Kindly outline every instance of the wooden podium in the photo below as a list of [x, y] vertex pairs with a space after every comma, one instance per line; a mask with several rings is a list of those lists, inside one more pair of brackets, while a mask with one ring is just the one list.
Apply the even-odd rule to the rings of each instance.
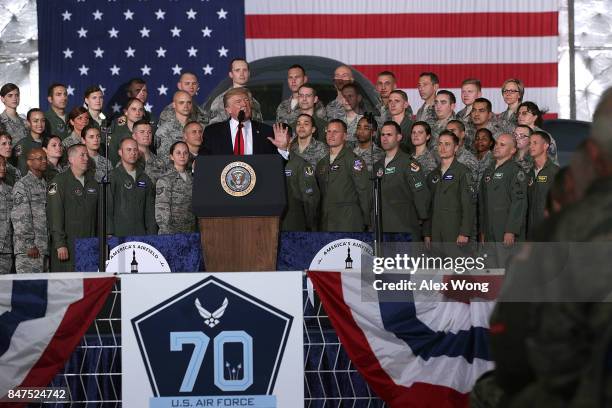
[[250, 271], [267, 271], [276, 270], [276, 264], [280, 218], [286, 206], [286, 185], [283, 159], [278, 155], [251, 155], [249, 156], [201, 156], [196, 159], [192, 203], [194, 214], [198, 217], [202, 249], [207, 272]]

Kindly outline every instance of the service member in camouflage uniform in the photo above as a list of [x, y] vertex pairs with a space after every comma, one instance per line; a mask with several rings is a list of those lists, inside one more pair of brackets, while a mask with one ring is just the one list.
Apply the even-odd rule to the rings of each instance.
[[23, 175], [28, 172], [27, 163], [27, 155], [32, 148], [42, 148], [43, 136], [45, 128], [45, 120], [44, 113], [39, 108], [33, 108], [28, 111], [27, 116], [27, 120], [29, 127], [29, 133], [27, 137], [21, 139], [15, 144], [13, 157], [16, 161], [14, 163]]
[[[82, 144], [82, 131], [90, 122], [90, 116], [86, 108], [80, 106], [72, 109], [68, 116], [68, 121], [71, 131], [70, 135], [66, 138], [62, 140], [62, 145], [66, 151], [71, 146], [77, 144]], [[92, 120], [91, 123], [94, 127], [96, 125]]]
[[[289, 89], [292, 94], [290, 97], [282, 101], [277, 108], [276, 113], [276, 123], [284, 123], [288, 124], [295, 123], [297, 117], [300, 113], [298, 101], [298, 92], [300, 87], [305, 84], [308, 80], [305, 70], [301, 65], [295, 64], [288, 69], [287, 80]], [[326, 118], [325, 108], [321, 101], [317, 101], [314, 110], [315, 115], [322, 119]]]
[[431, 126], [435, 123], [436, 117], [434, 103], [435, 97], [439, 87], [439, 80], [437, 75], [432, 72], [424, 72], [419, 76], [417, 88], [420, 96], [424, 103], [418, 110], [416, 116], [416, 121], [425, 121]]
[[20, 90], [14, 83], [5, 83], [0, 89], [0, 101], [4, 104], [5, 110], [0, 115], [0, 130], [3, 130], [10, 134], [12, 138], [13, 146], [20, 140], [29, 134], [24, 118], [17, 113], [17, 108], [20, 102]]
[[[195, 99], [199, 90], [199, 83], [197, 77], [194, 73], [186, 71], [182, 73], [177, 84], [178, 91], [183, 91], [190, 95], [192, 100], [192, 104], [188, 115], [191, 120], [200, 122], [204, 127], [210, 122], [210, 113], [196, 104]], [[176, 112], [173, 102], [164, 108], [160, 115], [158, 126], [159, 128], [166, 123], [175, 119]], [[155, 128], [153, 134], [157, 134]]]
[[63, 84], [55, 83], [48, 87], [48, 95], [47, 99], [49, 104], [49, 110], [45, 114], [46, 123], [45, 124], [45, 138], [55, 135], [59, 136], [61, 141], [70, 135], [70, 130], [67, 121], [66, 110], [68, 103], [67, 87]]
[[5, 183], [9, 186], [13, 186], [17, 180], [21, 178], [21, 172], [9, 162], [12, 156], [12, 140], [10, 134], [4, 131], [0, 130], [0, 155], [5, 159], [6, 165], [6, 170]]
[[354, 80], [352, 70], [347, 65], [341, 65], [336, 68], [334, 72], [333, 82], [337, 92], [336, 98], [328, 103], [326, 107], [326, 116], [327, 120], [342, 118], [345, 112], [343, 105], [343, 97], [341, 92], [344, 86], [355, 81]]
[[6, 274], [10, 273], [13, 265], [13, 232], [11, 222], [12, 196], [12, 187], [7, 185], [4, 181], [6, 174], [6, 160], [0, 155], [0, 274]]
[[155, 189], [151, 180], [136, 164], [138, 159], [138, 147], [136, 141], [128, 137], [121, 142], [119, 153], [121, 160], [120, 165], [113, 169], [110, 176], [110, 181], [108, 211], [108, 226], [109, 234], [117, 236], [144, 235], [157, 234], [158, 229], [155, 220], [155, 209], [154, 205], [155, 195]]
[[[226, 121], [230, 118], [225, 109], [223, 99], [226, 92], [230, 89], [240, 87], [246, 87], [250, 78], [250, 69], [246, 60], [241, 58], [235, 58], [230, 63], [228, 76], [232, 79], [232, 87], [216, 96], [210, 106], [210, 124]], [[255, 121], [263, 122], [263, 117], [261, 111], [261, 106], [257, 100], [251, 95], [251, 109], [252, 107], [251, 119]]]
[[321, 193], [321, 202], [320, 231], [358, 232], [367, 230], [370, 224], [371, 194], [371, 184], [366, 166], [362, 159], [358, 158], [346, 145], [346, 125], [340, 119], [334, 119], [329, 122], [327, 129], [327, 142], [330, 148], [330, 154], [321, 159], [316, 167], [316, 176]]
[[411, 139], [411, 134], [413, 122], [412, 119], [412, 112], [409, 103], [407, 94], [401, 90], [395, 90], [390, 93], [389, 98], [388, 110], [391, 120], [395, 122], [400, 126], [402, 133], [402, 140], [400, 146], [405, 152], [411, 154], [414, 150], [414, 146]]
[[13, 205], [11, 213], [11, 219], [14, 230], [14, 240], [15, 264], [17, 273], [25, 273], [46, 272], [48, 268], [48, 236], [46, 210], [46, 200], [47, 184], [43, 176], [47, 163], [46, 155], [42, 148], [32, 148], [28, 154], [27, 163], [29, 172], [15, 183], [12, 194]]
[[497, 115], [497, 121], [500, 123], [505, 124], [506, 128], [504, 128], [504, 132], [511, 132], [518, 123], [517, 112], [519, 106], [523, 99], [525, 89], [523, 83], [518, 79], [511, 78], [505, 81], [504, 82], [501, 88], [501, 93], [504, 101], [507, 105], [507, 110]]
[[440, 90], [435, 97], [434, 102], [434, 107], [436, 115], [436, 120], [431, 127], [431, 136], [430, 145], [433, 151], [437, 151], [438, 143], [438, 137], [441, 132], [446, 129], [446, 127], [449, 121], [456, 118], [454, 110], [456, 105], [456, 98], [454, 94], [447, 90]]
[[493, 164], [494, 160], [492, 151], [496, 143], [490, 130], [483, 127], [476, 132], [474, 143], [476, 153], [476, 157], [478, 161], [478, 171], [477, 182], [479, 187], [485, 170]]
[[120, 160], [118, 153], [119, 145], [123, 139], [132, 137], [134, 124], [142, 120], [145, 112], [143, 102], [136, 98], [131, 98], [126, 103], [123, 109], [123, 115], [118, 118], [114, 123], [114, 127], [111, 129], [108, 156], [108, 158], [115, 167], [118, 164]]
[[382, 178], [381, 189], [382, 201], [383, 231], [388, 232], [410, 232], [413, 241], [421, 241], [422, 235], [420, 223], [428, 218], [431, 196], [421, 166], [406, 153], [400, 149], [401, 135], [401, 129], [394, 121], [387, 121], [381, 129], [381, 145], [385, 152], [385, 157], [376, 163], [373, 170], [377, 177]]
[[63, 163], [63, 149], [62, 142], [59, 136], [52, 136], [52, 137], [44, 139], [42, 147], [47, 156], [47, 168], [44, 173], [44, 177], [48, 184], [57, 174], [58, 174], [64, 171], [68, 168], [68, 165]]
[[430, 173], [427, 178], [428, 186], [431, 192], [432, 198], [431, 214], [428, 220], [424, 225], [424, 230], [425, 241], [447, 243], [455, 243], [459, 246], [464, 246], [468, 244], [473, 230], [476, 207], [474, 188], [474, 183], [470, 169], [459, 162], [455, 155], [458, 148], [459, 138], [450, 131], [446, 130], [440, 134], [438, 145], [438, 151], [440, 158], [440, 165]]
[[496, 141], [497, 137], [504, 131], [498, 125], [493, 116], [491, 102], [485, 98], [477, 98], [473, 104], [470, 119], [466, 124], [466, 140], [475, 140], [475, 135], [477, 130], [484, 128], [488, 129], [492, 134], [493, 137]]
[[[203, 129], [202, 125], [197, 122], [188, 122], [183, 130], [183, 140], [187, 145], [189, 152], [189, 157], [187, 165], [187, 169], [189, 172], [193, 172], [193, 164], [196, 158], [199, 154], [199, 151], [203, 143]], [[162, 160], [166, 163], [166, 167], [169, 168], [168, 160], [164, 157], [158, 156], [158, 159]]]
[[89, 158], [86, 146], [79, 144], [68, 149], [69, 168], [55, 177], [49, 185], [47, 191], [47, 215], [49, 223], [51, 263], [51, 271], [56, 272], [75, 271], [75, 243], [76, 239], [96, 236], [97, 221], [98, 185], [91, 173], [87, 171]]
[[419, 163], [425, 177], [434, 169], [437, 167], [438, 163], [436, 158], [428, 146], [431, 136], [431, 129], [428, 123], [423, 121], [418, 121], [413, 124], [411, 132], [411, 139], [412, 143], [415, 147], [413, 153], [409, 156]]
[[86, 147], [89, 158], [88, 168], [88, 172], [92, 174], [97, 183], [99, 182], [109, 174], [113, 167], [110, 161], [103, 156], [99, 151], [100, 151], [101, 138], [99, 129], [89, 124], [83, 131], [83, 141]]
[[[397, 84], [397, 80], [394, 73], [390, 71], [382, 71], [377, 75], [377, 79], [375, 84], [375, 88], [378, 94], [378, 97], [376, 103], [376, 108], [377, 112], [374, 112], [378, 126], [381, 127], [384, 122], [389, 120], [393, 120], [389, 111], [389, 98], [392, 92], [396, 90]], [[411, 120], [413, 113], [411, 106], [408, 104], [409, 105], [405, 108], [406, 114]]]
[[525, 239], [527, 206], [527, 184], [526, 175], [512, 157], [516, 152], [516, 143], [511, 135], [502, 133], [496, 142], [493, 153], [496, 162], [485, 170], [480, 186], [479, 207], [480, 242], [503, 242], [505, 246], [512, 246], [516, 241]]
[[87, 88], [84, 93], [84, 105], [87, 109], [90, 117], [90, 123], [95, 126], [100, 128], [107, 125], [108, 121], [103, 114], [102, 109], [103, 111], [104, 94], [101, 89], [98, 85], [94, 85]]
[[533, 159], [530, 155], [529, 151], [530, 143], [530, 137], [532, 133], [531, 129], [528, 126], [519, 125], [512, 131], [512, 136], [514, 137], [517, 148], [517, 152], [513, 158], [522, 169], [527, 175], [533, 167]]
[[559, 170], [559, 166], [555, 165], [549, 157], [547, 153], [550, 142], [549, 133], [537, 131], [531, 135], [530, 140], [529, 152], [533, 160], [533, 165], [528, 174], [528, 201], [527, 234], [531, 235], [535, 228], [544, 218], [548, 194], [554, 181], [555, 177]]
[[[144, 120], [134, 123], [132, 137], [137, 143], [139, 151], [139, 158], [137, 164], [151, 179], [154, 185], [160, 177], [164, 175], [169, 169], [169, 165], [168, 158], [156, 155], [150, 149], [153, 139], [153, 129], [150, 123]], [[198, 122], [190, 122], [194, 124], [201, 129], [201, 124]], [[185, 129], [190, 125], [186, 124]]]
[[481, 83], [478, 79], [470, 78], [462, 81], [461, 90], [461, 99], [465, 107], [458, 112], [457, 111], [456, 118], [464, 122], [466, 122], [470, 119], [470, 115], [473, 102], [478, 98], [482, 97], [481, 87]]
[[[329, 149], [326, 143], [318, 140], [314, 137], [318, 130], [313, 126], [313, 117], [308, 114], [300, 114], [298, 117], [294, 128], [295, 136], [290, 144], [290, 155], [298, 155], [309, 163], [314, 166], [324, 157], [328, 154]], [[325, 132], [324, 128], [321, 132]]]
[[[317, 93], [315, 88], [308, 84], [303, 84], [298, 90], [298, 109], [299, 115], [304, 114], [311, 116], [314, 122], [315, 132], [314, 137], [319, 141], [325, 143], [326, 139], [325, 130], [327, 126], [327, 121], [324, 115], [322, 117], [317, 113], [316, 108], [320, 101], [318, 99]], [[296, 122], [290, 122], [289, 124], [295, 133], [296, 126]]]
[[315, 167], [298, 155], [292, 154], [285, 167], [285, 173], [287, 184], [287, 209], [282, 219], [281, 230], [286, 231], [314, 231], [317, 229], [318, 217], [318, 210], [320, 199], [320, 195], [315, 176]]
[[450, 131], [458, 137], [459, 141], [459, 145], [455, 155], [458, 162], [468, 167], [472, 173], [472, 178], [475, 184], [476, 190], [478, 185], [477, 183], [478, 177], [479, 162], [475, 155], [471, 151], [466, 148], [465, 131], [465, 125], [459, 120], [450, 120], [445, 128]]
[[148, 122], [152, 125], [154, 135], [159, 121], [153, 113], [147, 110], [148, 89], [145, 79], [136, 77], [138, 78], [133, 78], [127, 83], [126, 88], [126, 95], [128, 99], [133, 98], [137, 98], [144, 104], [145, 108], [144, 115], [142, 119]]
[[358, 122], [364, 116], [357, 112], [358, 107], [362, 100], [362, 97], [356, 85], [352, 84], [346, 84], [341, 92], [344, 99], [343, 100], [344, 115], [339, 118], [345, 122], [347, 126], [347, 142], [350, 148], [354, 148], [357, 144], [357, 142], [355, 134]]
[[174, 95], [172, 104], [174, 108], [174, 117], [163, 122], [159, 127], [154, 137], [154, 142], [156, 149], [156, 154], [166, 158], [170, 147], [174, 142], [182, 140], [183, 130], [185, 124], [195, 119], [190, 115], [192, 106], [192, 98], [186, 91], [177, 91]]
[[373, 120], [371, 124], [366, 117], [362, 117], [359, 121], [356, 132], [357, 144], [353, 150], [356, 155], [363, 159], [370, 173], [372, 173], [374, 163], [375, 163], [384, 157], [385, 152], [372, 141], [375, 136], [377, 131], [377, 122]]
[[155, 219], [159, 227], [159, 234], [190, 233], [196, 231], [196, 218], [191, 211], [192, 195], [192, 175], [187, 169], [187, 165], [189, 158], [189, 151], [185, 142], [176, 142], [169, 148], [169, 153], [173, 164], [170, 170], [158, 180], [156, 187], [155, 210]]

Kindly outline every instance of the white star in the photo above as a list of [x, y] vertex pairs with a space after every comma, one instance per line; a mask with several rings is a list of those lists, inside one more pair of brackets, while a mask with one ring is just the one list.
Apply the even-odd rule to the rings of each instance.
[[203, 34], [203, 37], [211, 37], [212, 30], [207, 26], [205, 28], [201, 30]]
[[166, 12], [160, 9], [159, 9], [155, 12], [156, 18], [157, 20], [162, 19], [162, 21], [165, 17]]
[[124, 51], [126, 54], [126, 58], [130, 57], [134, 57], [135, 55], [135, 51], [137, 51], [130, 46], [129, 45], [128, 49], [124, 50]]
[[63, 18], [63, 21], [70, 21], [72, 13], [69, 13], [68, 10], [65, 10], [65, 12], [61, 14]]
[[92, 14], [95, 20], [102, 20], [103, 13], [98, 10], [97, 10], [93, 13]]
[[117, 67], [114, 63], [113, 67], [110, 68], [111, 74], [112, 75], [119, 75], [119, 73], [120, 67]]
[[74, 94], [74, 92], [75, 88], [74, 88], [70, 85], [68, 85], [67, 90], [67, 95], [73, 96]]
[[214, 68], [207, 64], [207, 65], [203, 67], [204, 73], [204, 75], [212, 75], [212, 72]]
[[69, 48], [65, 49], [67, 50], [62, 51], [64, 54], [64, 58], [72, 58], [72, 55], [74, 51]]
[[134, 13], [129, 9], [128, 9], [123, 13], [125, 17], [125, 20], [133, 20], [133, 17]]
[[88, 70], [90, 69], [83, 64], [82, 66], [78, 68], [79, 72], [80, 72], [80, 76], [87, 75], [88, 75]]
[[167, 95], [167, 91], [168, 89], [163, 83], [161, 86], [157, 88], [158, 91], [160, 96], [163, 95]]
[[94, 49], [95, 57], [96, 58], [103, 58], [103, 56], [104, 50], [100, 49], [99, 45], [95, 51]]
[[100, 84], [99, 83], [99, 87], [103, 94], [105, 93], [106, 88], [104, 87]]
[[153, 107], [153, 105], [152, 105], [147, 102], [144, 106], [144, 108], [147, 112], [151, 112], [151, 111]]
[[222, 8], [220, 10], [216, 12], [218, 15], [218, 19], [227, 19], [227, 14], [229, 13]]
[[154, 51], [157, 53], [157, 57], [160, 58], [165, 58], [166, 50], [160, 46], [160, 48]]
[[171, 67], [172, 71], [173, 71], [173, 75], [180, 75], [182, 70], [182, 67], [178, 66], [178, 64], [177, 64], [173, 67]]
[[145, 64], [144, 66], [140, 68], [141, 71], [143, 76], [148, 75], [150, 75], [151, 67], [147, 67], [149, 66]]
[[109, 38], [118, 38], [118, 33], [120, 32], [113, 27], [112, 26], [111, 30], [108, 30], [109, 36]]
[[192, 45], [188, 50], [187, 48], [188, 56], [191, 57], [196, 57], [197, 55], [198, 49], [195, 49]]
[[170, 30], [172, 34], [172, 37], [180, 37], [180, 33], [182, 30], [175, 26], [174, 27], [174, 28]]
[[147, 29], [144, 25], [143, 28], [140, 30], [139, 31], [141, 34], [141, 38], [148, 37], [151, 30]]
[[77, 32], [79, 36], [79, 38], [86, 38], [88, 30], [85, 30], [82, 26]]
[[189, 19], [196, 19], [196, 16], [197, 12], [195, 11], [192, 8], [186, 12], [188, 20]]
[[221, 49], [216, 50], [219, 52], [219, 57], [227, 57], [227, 54], [229, 50], [222, 46]]
[[120, 112], [121, 108], [121, 107], [116, 101], [112, 106], [113, 113], [114, 112]]

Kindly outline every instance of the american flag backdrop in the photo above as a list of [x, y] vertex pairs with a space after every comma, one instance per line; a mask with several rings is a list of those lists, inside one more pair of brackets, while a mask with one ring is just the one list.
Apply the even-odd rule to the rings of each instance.
[[71, 106], [82, 104], [85, 89], [92, 85], [99, 85], [105, 93], [105, 106], [108, 113], [118, 112], [126, 97], [122, 86], [134, 77], [142, 77], [147, 83], [149, 93], [147, 109], [158, 113], [171, 101], [180, 74], [189, 70], [198, 76], [201, 88], [196, 102], [202, 103], [205, 96], [223, 79], [227, 77], [228, 65], [232, 58], [245, 56], [243, 1], [206, 0], [143, 0], [39, 0], [37, 4], [39, 33], [40, 96], [41, 107], [47, 106], [46, 89], [52, 82], [62, 82], [68, 86]]
[[[233, 57], [245, 57], [250, 61], [272, 56], [293, 55], [314, 55], [332, 58], [353, 66], [373, 81], [381, 70], [391, 70], [397, 75], [399, 87], [407, 91], [413, 107], [422, 104], [415, 86], [421, 71], [434, 71], [440, 76], [441, 88], [451, 89], [460, 100], [460, 82], [467, 77], [480, 78], [484, 87], [483, 94], [493, 102], [496, 113], [505, 110], [499, 89], [504, 80], [513, 77], [523, 80], [527, 89], [524, 100], [533, 100], [554, 115], [557, 111], [558, 55], [558, 2], [554, 0], [439, 0], [426, 2], [407, 0], [201, 0], [38, 0], [39, 26], [41, 105], [46, 106], [46, 87], [53, 81], [65, 82], [73, 95], [72, 103], [80, 102], [85, 87], [99, 83], [106, 91], [107, 110], [117, 110], [119, 86], [135, 76], [141, 76], [148, 82], [150, 107], [157, 113], [170, 101], [179, 73], [188, 70], [198, 74], [201, 86], [198, 102], [202, 103], [212, 88], [227, 75], [227, 64]], [[462, 107], [458, 100], [457, 110]]]
[[464, 78], [479, 78], [484, 88], [483, 95], [492, 101], [496, 113], [506, 109], [500, 91], [502, 83], [509, 78], [520, 78], [527, 88], [525, 99], [534, 101], [554, 114], [558, 112], [557, 93], [558, 71], [558, 0], [436, 0], [432, 1], [390, 0], [344, 0], [340, 1], [320, 0], [305, 1], [295, 0], [245, 0], [246, 26], [246, 59], [253, 60], [273, 56], [297, 54], [322, 56], [339, 60], [354, 67], [374, 82], [379, 71], [392, 70], [398, 78], [398, 86], [407, 91], [412, 106], [420, 106], [421, 102], [416, 88], [419, 72], [432, 71], [439, 75], [441, 89], [453, 90], [458, 100], [457, 109], [461, 109], [460, 96], [460, 84]]

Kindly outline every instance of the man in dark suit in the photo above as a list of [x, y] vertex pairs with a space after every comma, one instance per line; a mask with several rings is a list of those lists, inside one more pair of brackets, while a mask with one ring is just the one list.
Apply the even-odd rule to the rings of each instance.
[[[204, 129], [204, 142], [200, 150], [199, 155], [228, 155], [273, 154], [277, 152], [287, 160], [289, 139], [288, 132], [274, 132], [273, 128], [263, 123], [251, 120], [251, 104], [252, 98], [250, 92], [245, 87], [233, 88], [226, 93], [223, 98], [224, 107], [231, 119], [209, 125]], [[237, 121], [241, 111], [244, 112], [244, 118], [242, 122]]]

